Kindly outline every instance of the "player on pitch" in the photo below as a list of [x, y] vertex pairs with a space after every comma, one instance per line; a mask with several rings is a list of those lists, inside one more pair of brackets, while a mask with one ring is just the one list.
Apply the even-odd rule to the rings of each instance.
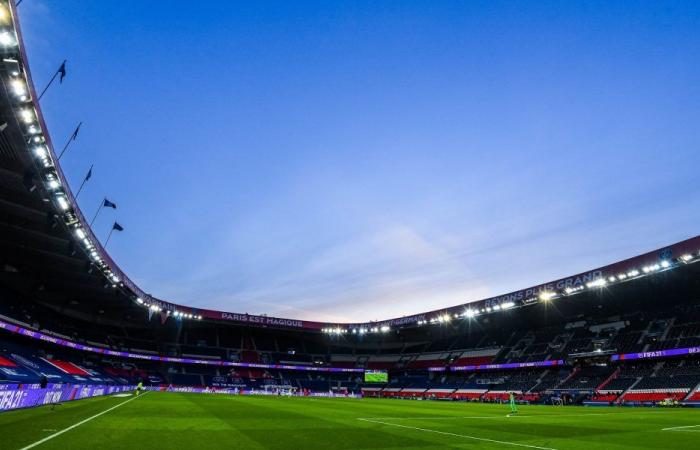
[[515, 396], [513, 392], [510, 392], [509, 396], [509, 400], [510, 408], [511, 412], [507, 415], [510, 416], [517, 414], [518, 412], [515, 400]]

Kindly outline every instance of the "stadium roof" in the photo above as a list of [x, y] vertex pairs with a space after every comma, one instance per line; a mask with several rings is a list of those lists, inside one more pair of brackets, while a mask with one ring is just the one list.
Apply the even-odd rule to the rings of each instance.
[[[61, 168], [39, 104], [27, 62], [27, 57], [15, 9], [11, 6], [11, 20], [0, 25], [0, 51], [3, 57], [0, 67], [2, 82], [0, 113], [0, 203], [3, 209], [0, 224], [0, 246], [34, 275], [38, 273], [39, 280], [27, 278], [25, 289], [33, 295], [50, 295], [43, 292], [46, 284], [71, 291], [71, 298], [65, 301], [88, 301], [100, 298], [99, 308], [122, 308], [127, 304], [130, 311], [146, 311], [185, 320], [205, 319], [264, 326], [321, 330], [330, 333], [379, 333], [388, 331], [392, 327], [426, 325], [486, 314], [496, 314], [500, 311], [551, 300], [560, 296], [575, 295], [582, 291], [602, 288], [608, 284], [625, 282], [699, 260], [700, 240], [699, 236], [613, 264], [491, 298], [409, 316], [365, 323], [327, 323], [235, 313], [195, 308], [159, 299], [145, 292], [123, 272], [98, 240], [80, 209]], [[21, 270], [5, 262], [3, 275]]]

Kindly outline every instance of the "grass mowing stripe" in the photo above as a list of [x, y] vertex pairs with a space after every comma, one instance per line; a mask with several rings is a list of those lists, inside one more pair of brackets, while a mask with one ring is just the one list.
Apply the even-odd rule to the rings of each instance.
[[410, 426], [392, 423], [360, 418], [358, 420], [402, 428], [445, 435], [464, 438], [474, 440], [495, 443], [514, 446], [545, 450], [557, 450], [552, 448], [512, 442], [479, 437], [442, 431]]
[[[19, 450], [27, 450], [33, 448], [62, 434], [88, 422], [113, 410], [117, 408], [140, 397], [139, 396], [135, 396], [127, 400], [107, 409], [107, 410], [101, 412], [85, 419], [77, 423], [57, 432], [42, 439], [29, 445], [24, 447]], [[145, 392], [142, 396], [147, 394]]]

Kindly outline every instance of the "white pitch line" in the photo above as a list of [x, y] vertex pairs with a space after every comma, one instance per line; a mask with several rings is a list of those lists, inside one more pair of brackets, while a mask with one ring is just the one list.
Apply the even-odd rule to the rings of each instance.
[[[432, 417], [374, 417], [358, 418], [358, 420], [374, 421], [377, 420], [444, 420], [467, 419], [502, 419], [507, 416], [436, 416]], [[526, 417], [533, 417], [531, 416], [523, 416]]]
[[662, 429], [662, 431], [668, 431], [681, 430], [691, 428], [695, 428], [700, 427], [700, 425], [690, 425], [688, 426], [683, 426], [671, 427]]
[[358, 420], [444, 420], [467, 419], [493, 419], [514, 418], [520, 417], [533, 418], [541, 417], [545, 418], [570, 417], [602, 416], [613, 415], [627, 415], [623, 413], [585, 413], [581, 414], [543, 414], [525, 415], [518, 414], [514, 415], [494, 416], [444, 416], [422, 417], [376, 417], [358, 418]]
[[542, 450], [557, 450], [552, 448], [512, 442], [491, 439], [467, 435], [448, 432], [435, 430], [392, 423], [360, 418], [360, 420], [368, 422], [409, 429], [457, 437], [486, 442], [530, 448]]
[[146, 394], [146, 393], [140, 396], [136, 396], [118, 404], [108, 409], [83, 420], [77, 423], [55, 433], [44, 438], [19, 450], [27, 450], [35, 447], [39, 445], [79, 426], [96, 418], [113, 410]]

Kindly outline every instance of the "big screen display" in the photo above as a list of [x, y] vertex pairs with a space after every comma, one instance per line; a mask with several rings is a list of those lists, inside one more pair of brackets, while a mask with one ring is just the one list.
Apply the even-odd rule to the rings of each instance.
[[364, 373], [364, 381], [367, 383], [388, 383], [388, 371], [384, 370], [366, 370]]

